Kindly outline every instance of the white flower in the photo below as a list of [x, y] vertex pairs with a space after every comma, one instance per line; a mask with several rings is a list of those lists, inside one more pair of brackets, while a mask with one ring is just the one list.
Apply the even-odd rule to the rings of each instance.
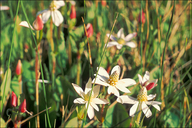
[[8, 6], [4, 6], [0, 5], [0, 10], [9, 10], [9, 7]]
[[60, 8], [60, 7], [65, 5], [64, 1], [57, 1], [53, 0], [50, 5], [49, 9], [44, 10], [37, 13], [37, 15], [42, 14], [42, 17], [43, 23], [46, 23], [50, 16], [52, 17], [53, 23], [57, 26], [59, 26], [63, 21], [63, 17], [60, 11], [57, 10]]
[[[100, 86], [98, 85], [93, 87], [93, 89], [91, 97], [90, 96], [91, 92], [92, 88], [91, 78], [90, 78], [86, 85], [85, 89], [85, 93], [82, 89], [82, 88], [77, 85], [73, 83], [72, 84], [77, 93], [83, 98], [78, 98], [74, 100], [74, 103], [83, 104], [85, 104], [86, 108], [87, 108], [88, 108], [87, 112], [88, 114], [88, 116], [91, 120], [94, 116], [94, 108], [97, 111], [99, 111], [99, 109], [97, 105], [95, 104], [106, 104], [109, 102], [105, 99], [100, 98], [96, 98], [98, 95], [100, 90]], [[90, 102], [88, 107], [87, 107], [89, 98], [90, 97]]]
[[158, 84], [156, 84], [158, 80], [159, 79], [156, 79], [149, 81], [150, 77], [150, 75], [148, 71], [146, 71], [144, 76], [142, 79], [142, 77], [139, 73], [138, 75], [140, 84], [143, 86], [145, 86], [147, 90], [151, 90], [153, 88]]
[[97, 84], [105, 86], [108, 86], [108, 94], [112, 94], [111, 93], [117, 96], [119, 96], [119, 91], [117, 90], [119, 90], [126, 93], [130, 93], [130, 92], [126, 87], [136, 84], [135, 80], [128, 78], [123, 79], [119, 80], [120, 69], [119, 65], [114, 66], [111, 72], [111, 73], [110, 77], [109, 75], [105, 69], [101, 67], [99, 69], [98, 74], [96, 80], [96, 82], [95, 79], [92, 81], [94, 84], [94, 80], [96, 85]]
[[121, 49], [123, 45], [126, 45], [132, 48], [135, 48], [136, 46], [134, 42], [130, 42], [131, 39], [137, 35], [137, 33], [135, 32], [131, 34], [129, 34], [125, 37], [123, 32], [123, 28], [122, 28], [118, 31], [117, 36], [117, 38], [112, 35], [110, 36], [111, 35], [109, 34], [106, 35], [109, 37], [109, 35], [111, 40], [114, 40], [112, 42], [108, 42], [107, 47], [117, 46], [116, 47], [118, 48], [116, 49]]
[[117, 102], [130, 104], [134, 104], [131, 108], [129, 112], [130, 117], [131, 116], [135, 116], [133, 115], [137, 112], [135, 111], [140, 112], [138, 111], [142, 110], [146, 117], [149, 118], [152, 114], [152, 113], [148, 106], [146, 105], [151, 105], [156, 108], [156, 109], [160, 111], [160, 107], [158, 105], [162, 104], [160, 103], [162, 102], [153, 101], [149, 101], [147, 100], [151, 100], [156, 97], [156, 93], [155, 95], [148, 95], [147, 97], [147, 91], [146, 87], [142, 87], [137, 97], [137, 99], [126, 95], [119, 96], [117, 99]]

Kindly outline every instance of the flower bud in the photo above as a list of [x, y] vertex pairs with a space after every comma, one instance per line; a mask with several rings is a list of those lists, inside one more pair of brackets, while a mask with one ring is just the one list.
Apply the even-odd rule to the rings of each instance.
[[19, 75], [21, 74], [22, 70], [22, 65], [21, 60], [18, 60], [18, 62], [16, 68], [16, 74]]
[[88, 38], [92, 36], [93, 34], [93, 28], [92, 24], [88, 23], [86, 27], [87, 35]]
[[156, 84], [158, 80], [154, 80], [154, 82], [151, 82], [146, 85], [146, 89], [149, 90], [150, 90], [157, 86], [157, 84]]
[[[140, 13], [139, 15], [138, 20], [139, 24], [141, 21], [144, 25], [145, 21], [145, 13], [143, 11], [142, 9], [142, 17]], [[142, 18], [142, 19], [141, 20], [141, 18]]]
[[42, 30], [44, 25], [42, 19], [41, 14], [37, 16], [35, 21], [33, 22], [33, 26], [35, 30]]
[[24, 100], [19, 107], [19, 111], [23, 113], [27, 112], [26, 111], [26, 99], [24, 99]]
[[107, 3], [105, 0], [101, 0], [101, 3], [103, 7], [105, 7]]
[[76, 18], [76, 12], [75, 5], [72, 5], [71, 8], [70, 19], [72, 19]]
[[11, 100], [11, 105], [12, 107], [16, 107], [17, 105], [17, 98], [16, 94], [12, 91]]

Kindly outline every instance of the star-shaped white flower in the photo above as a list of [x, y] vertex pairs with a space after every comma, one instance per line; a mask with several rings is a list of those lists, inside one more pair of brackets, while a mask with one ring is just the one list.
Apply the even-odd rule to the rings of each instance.
[[[98, 95], [100, 90], [100, 86], [98, 85], [93, 87], [93, 89], [91, 97], [90, 96], [91, 92], [92, 88], [92, 82], [91, 78], [90, 78], [86, 85], [85, 89], [85, 93], [82, 89], [82, 88], [77, 85], [73, 83], [72, 84], [77, 93], [83, 98], [78, 98], [74, 100], [74, 103], [82, 104], [86, 104], [85, 105], [87, 109], [87, 113], [89, 118], [92, 119], [94, 116], [94, 108], [97, 111], [99, 111], [99, 109], [97, 105], [95, 104], [106, 104], [109, 102], [105, 99], [100, 98], [96, 98]], [[88, 106], [88, 104], [89, 98], [90, 97], [90, 102]]]
[[156, 108], [156, 109], [160, 111], [160, 107], [158, 105], [162, 104], [160, 103], [162, 102], [153, 101], [149, 101], [147, 100], [151, 100], [156, 97], [156, 93], [155, 95], [148, 95], [147, 97], [147, 91], [146, 87], [142, 87], [137, 97], [137, 99], [126, 95], [119, 96], [117, 99], [117, 102], [122, 103], [133, 104], [133, 105], [130, 110], [129, 113], [130, 116], [135, 116], [133, 115], [137, 112], [135, 111], [140, 112], [138, 111], [142, 110], [146, 117], [149, 118], [152, 114], [152, 113], [148, 106], [146, 105], [151, 105]]
[[138, 75], [140, 84], [143, 86], [145, 86], [147, 90], [151, 90], [153, 88], [158, 84], [156, 84], [158, 80], [159, 79], [155, 79], [150, 81], [149, 78], [150, 80], [150, 75], [148, 71], [146, 71], [144, 76], [142, 79], [142, 77], [139, 73]]
[[45, 24], [51, 15], [53, 22], [56, 26], [59, 26], [63, 21], [63, 17], [60, 11], [58, 11], [59, 8], [65, 5], [64, 1], [57, 1], [53, 0], [50, 5], [49, 9], [44, 10], [37, 13], [37, 15], [42, 14], [42, 16], [43, 24], [44, 22]]
[[118, 48], [116, 49], [121, 49], [123, 45], [126, 45], [132, 48], [135, 48], [136, 46], [136, 44], [135, 43], [130, 41], [131, 39], [137, 35], [137, 33], [135, 32], [131, 34], [128, 34], [125, 38], [124, 34], [123, 29], [122, 27], [118, 32], [117, 35], [117, 39], [116, 37], [112, 35], [111, 36], [109, 35], [111, 34], [107, 34], [108, 38], [110, 36], [111, 41], [112, 40], [114, 41], [108, 42], [107, 47], [117, 46], [116, 47]]
[[126, 93], [130, 93], [130, 92], [126, 87], [136, 84], [135, 80], [128, 78], [123, 79], [119, 80], [120, 68], [120, 67], [121, 66], [117, 65], [114, 67], [113, 68], [111, 72], [111, 73], [110, 77], [109, 75], [105, 69], [101, 67], [99, 69], [98, 74], [96, 80], [95, 82], [95, 79], [92, 81], [94, 84], [94, 80], [96, 85], [97, 84], [105, 86], [108, 86], [108, 94], [112, 94], [111, 93], [117, 96], [119, 96], [119, 91], [117, 90], [119, 90]]

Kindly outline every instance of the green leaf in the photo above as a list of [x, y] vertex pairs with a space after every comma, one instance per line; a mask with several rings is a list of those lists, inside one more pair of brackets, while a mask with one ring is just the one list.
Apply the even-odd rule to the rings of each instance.
[[167, 111], [164, 117], [165, 124], [164, 122], [165, 125], [163, 126], [172, 127], [178, 127], [179, 125], [180, 117], [179, 119], [180, 115], [179, 117], [179, 111], [178, 113], [176, 109], [172, 109], [169, 111]]
[[67, 122], [66, 126], [64, 127], [78, 127], [78, 119], [79, 118], [75, 117], [73, 118]]
[[0, 127], [2, 128], [6, 127], [6, 125], [5, 121], [1, 118], [0, 119]]

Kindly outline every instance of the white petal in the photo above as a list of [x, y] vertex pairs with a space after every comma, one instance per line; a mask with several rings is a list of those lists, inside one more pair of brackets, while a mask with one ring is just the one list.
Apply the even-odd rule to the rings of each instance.
[[96, 104], [108, 104], [109, 102], [105, 99], [99, 98], [96, 98], [92, 99], [92, 102]]
[[59, 26], [63, 21], [63, 17], [60, 11], [56, 10], [54, 12], [53, 10], [51, 14], [53, 22], [56, 26]]
[[90, 77], [87, 83], [86, 82], [85, 90], [85, 94], [86, 94], [90, 91], [92, 90], [92, 79]]
[[137, 109], [139, 102], [138, 102], [132, 106], [129, 113], [130, 116], [134, 116], [135, 113]]
[[159, 111], [160, 111], [160, 107], [156, 104], [152, 104], [153, 108], [154, 107]]
[[109, 86], [108, 89], [108, 94], [112, 94], [111, 93], [117, 96], [118, 97], [119, 96], [119, 92], [115, 87], [111, 86]]
[[[100, 75], [106, 82], [109, 78], [109, 75], [106, 70], [102, 67], [100, 67], [98, 73], [99, 77]], [[98, 66], [97, 69], [98, 71]]]
[[110, 41], [112, 42], [108, 42], [107, 47], [107, 48], [110, 47], [118, 45], [118, 43], [114, 41]]
[[43, 14], [42, 15], [42, 19], [43, 23], [46, 23], [49, 18], [51, 14], [51, 11], [47, 10], [44, 10]]
[[120, 38], [121, 38], [122, 35], [124, 35], [123, 30], [123, 28], [121, 28], [117, 33], [117, 37]]
[[88, 112], [88, 116], [91, 120], [94, 116], [94, 110], [92, 106], [90, 104], [88, 107], [87, 114]]
[[131, 93], [126, 87], [121, 85], [122, 84], [117, 84], [116, 87], [117, 88], [121, 91], [127, 93]]
[[76, 92], [83, 98], [84, 96], [84, 92], [83, 92], [82, 88], [77, 85], [73, 83], [72, 84]]
[[105, 35], [109, 37], [110, 36], [110, 38], [112, 40], [117, 41], [117, 38], [115, 36], [111, 35], [111, 37], [110, 34], [107, 34]]
[[121, 70], [119, 65], [115, 65], [117, 66], [113, 67], [112, 71], [111, 69], [111, 74], [113, 74], [113, 72], [118, 71], [116, 72], [120, 74], [120, 70]]
[[140, 84], [142, 85], [142, 77], [139, 73], [138, 75]]
[[0, 10], [9, 10], [9, 7], [7, 6], [0, 6]]
[[135, 48], [136, 46], [137, 45], [133, 42], [126, 42], [125, 45], [130, 46], [128, 47]]
[[131, 86], [136, 84], [136, 81], [132, 79], [128, 78], [124, 78], [126, 79], [122, 79], [117, 82], [117, 84], [120, 84], [125, 87]]
[[147, 81], [149, 80], [150, 76], [149, 72], [147, 71], [146, 71], [142, 81], [142, 85], [143, 84]]
[[[32, 26], [31, 25], [26, 22], [28, 21], [23, 21], [18, 25], [25, 27], [30, 28], [33, 30], [34, 30]], [[31, 27], [29, 27], [29, 26], [30, 26]]]
[[119, 96], [117, 99], [117, 102], [131, 104], [136, 104], [138, 102], [137, 99], [126, 95], [121, 95], [123, 96]]
[[97, 105], [94, 103], [92, 102], [90, 103], [93, 108], [97, 111], [99, 111], [99, 109]]
[[126, 42], [131, 40], [131, 39], [137, 35], [137, 33], [135, 32], [131, 34], [128, 34], [124, 39]]
[[149, 108], [144, 101], [143, 103], [142, 101], [142, 110], [146, 117], [149, 118], [152, 114], [151, 110]]
[[123, 45], [121, 44], [119, 44], [115, 47], [117, 47], [117, 49], [121, 49]]
[[96, 81], [95, 81], [95, 79], [91, 82], [94, 83], [94, 80], [95, 82], [95, 84], [106, 86], [110, 86], [108, 83], [104, 82], [97, 78]]
[[65, 5], [64, 1], [55, 1], [56, 7], [56, 9], [58, 9], [63, 6]]
[[74, 101], [74, 103], [83, 104], [87, 103], [86, 102], [84, 99], [80, 98], [76, 98]]
[[96, 98], [98, 95], [100, 91], [100, 87], [101, 86], [97, 85], [93, 87], [93, 93], [92, 91], [93, 97], [94, 98]]
[[151, 100], [155, 98], [156, 96], [156, 94], [152, 95], [154, 94], [151, 94], [147, 96], [147, 100]]

